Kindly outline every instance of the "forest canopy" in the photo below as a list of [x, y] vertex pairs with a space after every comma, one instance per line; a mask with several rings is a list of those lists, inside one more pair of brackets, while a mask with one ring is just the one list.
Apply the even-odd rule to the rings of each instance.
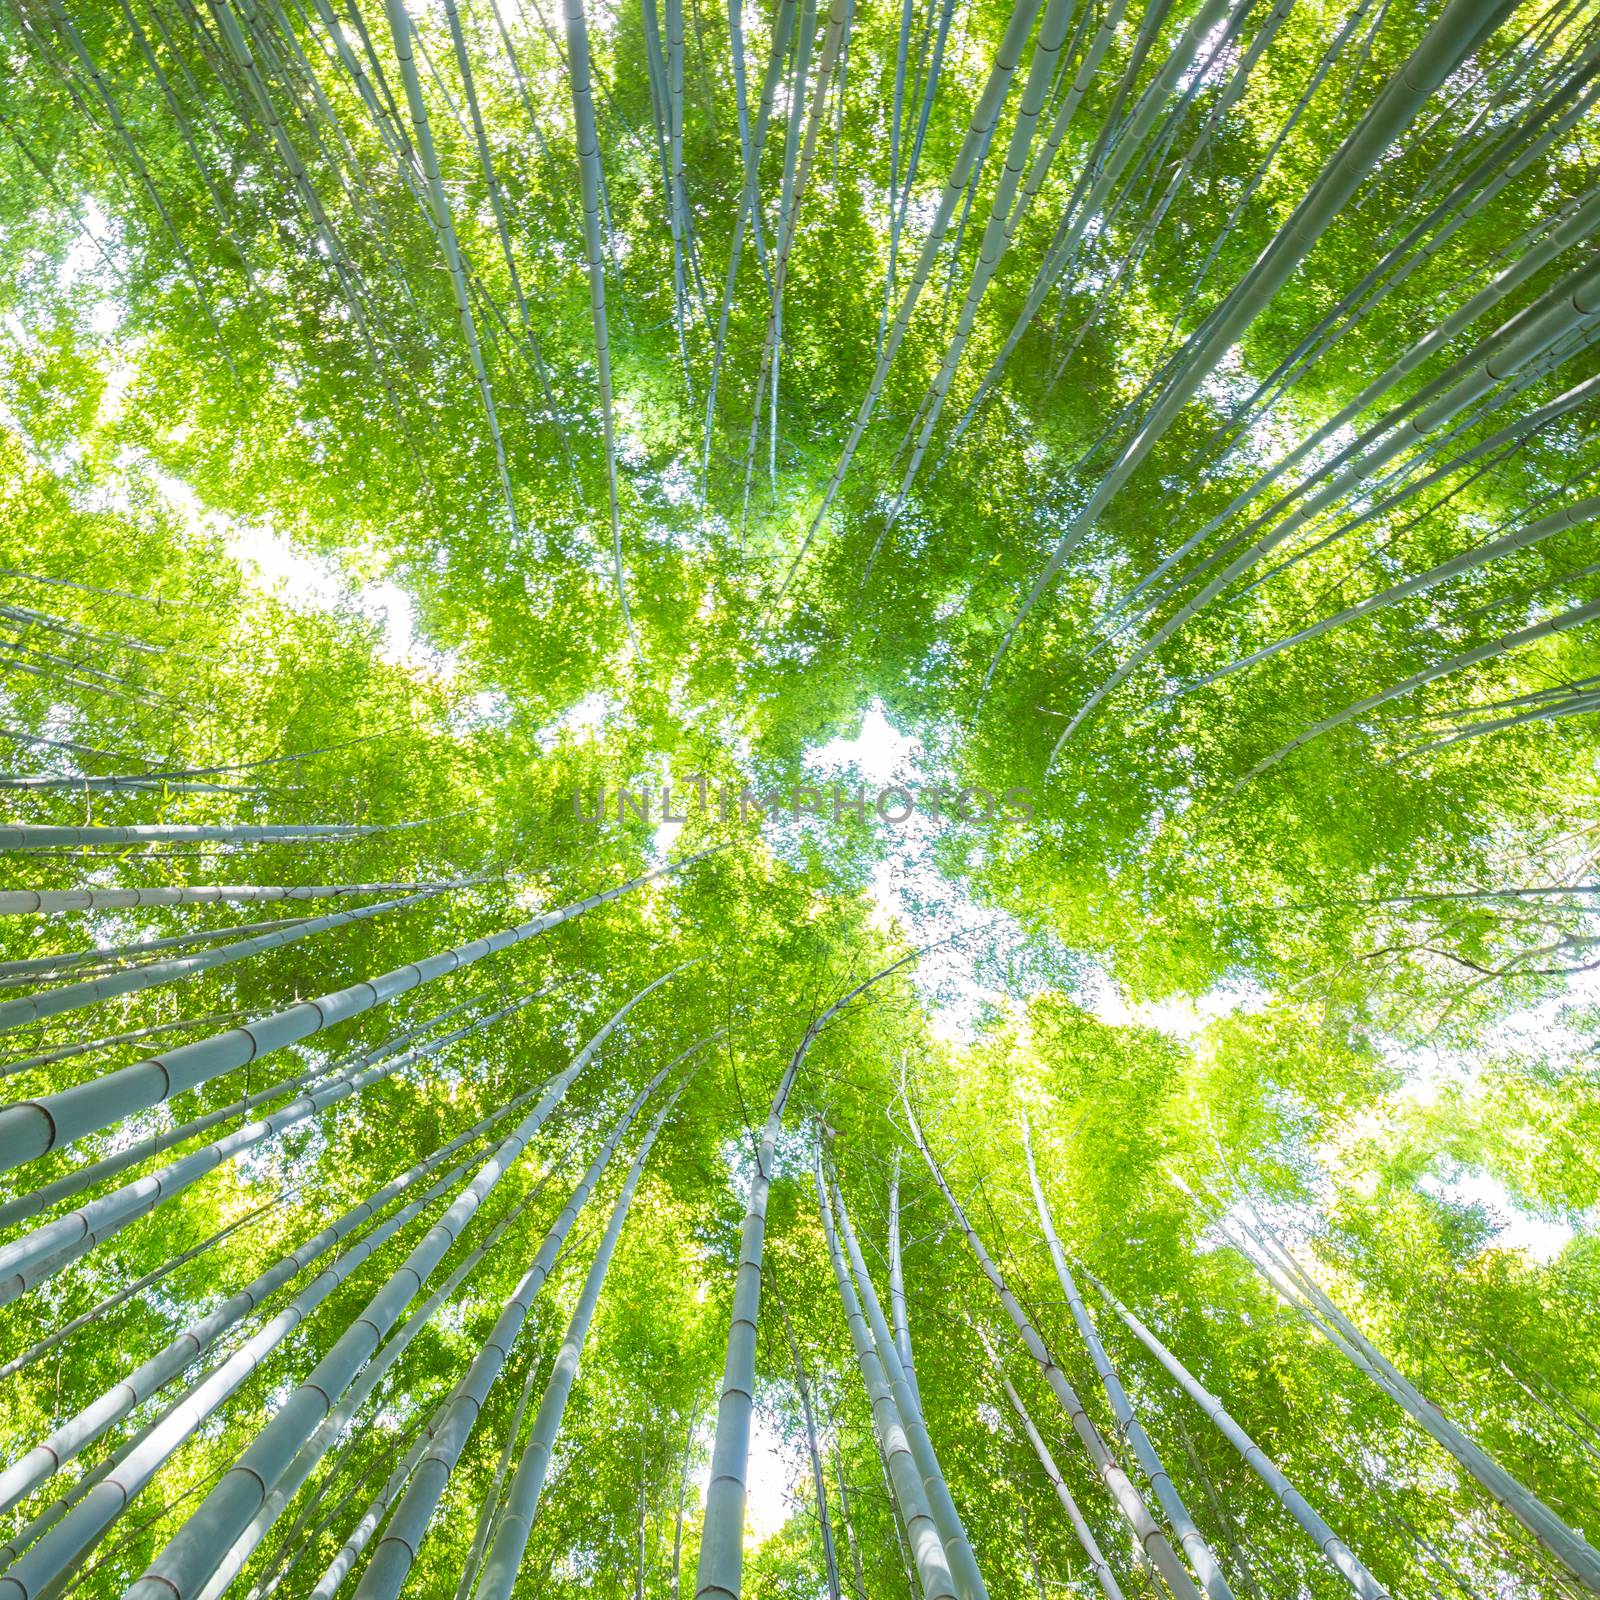
[[268, 0], [0, 0], [0, 1600], [603, 1596], [682, 1600], [1568, 1600], [1600, 1593], [1600, 561], [1600, 8], [1584, 0]]

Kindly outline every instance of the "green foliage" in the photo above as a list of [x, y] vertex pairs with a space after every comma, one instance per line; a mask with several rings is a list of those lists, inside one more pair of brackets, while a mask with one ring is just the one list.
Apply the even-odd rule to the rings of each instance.
[[[1128, 1595], [1163, 1593], [1041, 1373], [1027, 1358], [907, 1134], [904, 1093], [986, 1247], [1088, 1415], [1134, 1467], [1040, 1241], [1020, 1138], [1024, 1113], [1073, 1271], [1098, 1275], [1282, 1468], [1394, 1598], [1577, 1591], [1513, 1513], [1315, 1328], [1265, 1273], [1286, 1251], [1367, 1339], [1522, 1486], [1599, 1541], [1594, 626], [1490, 653], [1282, 754], [1318, 723], [1435, 665], [1596, 601], [1592, 522], [1581, 521], [1286, 646], [1290, 636], [1585, 497], [1599, 471], [1588, 287], [1599, 22], [1586, 6], [1506, 6], [1116, 490], [1010, 637], [1044, 562], [1185, 370], [1209, 319], [1294, 214], [1438, 21], [1431, 9], [1309, 1], [1232, 7], [1141, 143], [1117, 147], [1198, 6], [1129, 7], [1047, 167], [1032, 169], [929, 450], [899, 494], [976, 263], [1018, 92], [1007, 98], [898, 350], [874, 385], [915, 262], [1008, 26], [1009, 7], [850, 11], [846, 65], [817, 85], [828, 7], [796, 7], [812, 80], [788, 56], [757, 170], [761, 248], [747, 230], [731, 22], [712, 2], [589, 5], [623, 553], [642, 659], [627, 647], [613, 552], [567, 40], [554, 12], [462, 0], [412, 7], [420, 83], [457, 239], [485, 384], [479, 385], [381, 6], [266, 0], [0, 3], [0, 826], [367, 830], [305, 838], [85, 835], [71, 848], [0, 850], [0, 895], [198, 885], [344, 891], [0, 914], [0, 1003], [146, 961], [186, 960], [257, 924], [348, 909], [467, 880], [403, 908], [57, 1015], [4, 1027], [5, 1119], [110, 1073], [460, 949], [451, 970], [0, 1173], [0, 1472], [255, 1277], [449, 1139], [536, 1090], [651, 984], [404, 1309], [409, 1316], [495, 1226], [513, 1220], [384, 1374], [229, 1591], [308, 1595], [375, 1505], [342, 1593], [357, 1588], [391, 1502], [378, 1498], [452, 1393], [586, 1165], [632, 1095], [697, 1040], [687, 1090], [651, 1155], [593, 1321], [514, 1593], [565, 1597], [694, 1594], [724, 1355], [758, 1141], [771, 1096], [809, 1023], [883, 969], [814, 1039], [789, 1102], [771, 1176], [743, 1582], [751, 1600], [827, 1593], [811, 1451], [822, 1469], [841, 1583], [860, 1600], [920, 1593], [834, 1280], [811, 1183], [819, 1146], [888, 1307], [888, 1189], [899, 1171], [908, 1319], [922, 1412], [991, 1596], [1102, 1592], [979, 1341], [994, 1343]], [[130, 1590], [448, 1208], [443, 1195], [248, 1364], [85, 1550], [70, 1593]], [[1349, 1593], [1270, 1490], [1082, 1279], [1110, 1359], [1234, 1594]], [[514, 1468], [626, 1162], [619, 1160], [577, 1222], [444, 1487], [409, 1591], [453, 1595], [499, 1467]], [[409, 1029], [425, 1049], [14, 1282], [4, 1252], [295, 1100]], [[320, 1257], [8, 1508], [1, 1541], [170, 1410], [189, 1382], [233, 1359], [337, 1256]], [[791, 131], [820, 91], [824, 114], [766, 359]], [[875, 819], [863, 717], [885, 718], [913, 753], [890, 775], [919, 792], [907, 826]], [[837, 781], [869, 791], [862, 815], [741, 817], [739, 797]], [[1576, 307], [1554, 340], [1504, 369], [1493, 336], [1531, 306]], [[666, 866], [661, 877], [483, 957], [474, 941]], [[774, 19], [740, 12], [747, 121], [754, 126]], [[1412, 429], [1413, 398], [1490, 363], [1491, 383]], [[1517, 280], [1397, 374], [1393, 363], [1503, 273]], [[1106, 8], [1085, 7], [1069, 32], [1057, 94], [1082, 71]], [[1278, 542], [1180, 626], [1201, 587], [1264, 531]], [[1031, 815], [963, 817], [950, 797], [1025, 791]], [[1379, 454], [1299, 522], [1365, 429]], [[865, 396], [872, 414], [836, 495], [826, 498]], [[1129, 158], [1102, 207], [1081, 208], [1107, 158]], [[516, 525], [506, 505], [483, 389], [493, 396]], [[672, 229], [674, 125], [681, 131], [682, 221]]]

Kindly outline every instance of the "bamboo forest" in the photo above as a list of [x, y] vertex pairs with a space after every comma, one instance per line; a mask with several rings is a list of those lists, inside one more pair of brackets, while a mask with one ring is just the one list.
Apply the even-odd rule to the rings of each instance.
[[1600, 0], [0, 0], [0, 1600], [577, 1600], [1583, 1600], [1600, 1586]]

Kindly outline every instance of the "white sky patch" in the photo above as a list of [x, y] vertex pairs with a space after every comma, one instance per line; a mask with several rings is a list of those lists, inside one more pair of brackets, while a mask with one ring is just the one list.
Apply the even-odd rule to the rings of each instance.
[[[923, 946], [948, 936], [951, 930], [941, 917], [924, 915], [914, 902], [920, 900], [976, 929], [995, 916], [973, 904], [961, 885], [941, 875], [926, 853], [939, 825], [919, 809], [903, 821], [882, 830], [887, 853], [874, 869], [868, 891], [875, 908], [870, 924], [883, 929], [898, 925], [911, 942]], [[897, 783], [913, 790], [927, 781], [921, 765], [925, 752], [920, 740], [902, 733], [888, 720], [881, 700], [874, 700], [862, 717], [861, 726], [853, 738], [838, 737], [807, 752], [802, 765], [815, 776], [839, 780], [854, 776], [866, 785], [870, 805], [878, 792]], [[931, 1022], [935, 1035], [953, 1042], [969, 1041], [982, 1006], [1001, 997], [974, 978], [971, 948], [947, 947], [930, 952], [917, 963], [917, 982], [934, 1005]], [[893, 802], [897, 810], [904, 800], [897, 795]]]
[[284, 536], [265, 526], [240, 524], [203, 511], [188, 486], [175, 479], [163, 479], [163, 490], [190, 522], [210, 521], [222, 534], [229, 554], [262, 591], [279, 595], [291, 601], [329, 611], [348, 599], [381, 629], [380, 657], [388, 662], [448, 680], [457, 669], [452, 657], [429, 649], [417, 639], [414, 607], [410, 596], [398, 585], [384, 580], [354, 588], [336, 562], [296, 551]]
[[114, 331], [121, 319], [122, 310], [117, 281], [108, 269], [106, 257], [114, 259], [121, 243], [118, 226], [93, 197], [85, 196], [78, 199], [81, 218], [80, 232], [65, 254], [59, 282], [61, 288], [91, 286], [101, 295], [88, 314], [92, 332], [105, 336]]
[[1418, 1179], [1418, 1187], [1440, 1200], [1461, 1206], [1482, 1206], [1497, 1229], [1494, 1243], [1497, 1248], [1520, 1251], [1543, 1265], [1558, 1256], [1577, 1231], [1564, 1221], [1539, 1218], [1516, 1206], [1504, 1184], [1487, 1172], [1464, 1172], [1448, 1179], [1429, 1173]]
[[562, 740], [562, 736], [573, 734], [590, 735], [599, 731], [607, 719], [617, 708], [616, 702], [608, 695], [596, 692], [585, 696], [548, 724], [538, 736], [541, 746], [547, 750], [554, 749]]
[[1474, 1051], [1425, 1045], [1396, 1052], [1394, 1058], [1406, 1074], [1397, 1095], [1424, 1107], [1432, 1106], [1447, 1087], [1455, 1086], [1469, 1091], [1477, 1080], [1483, 1060], [1497, 1054], [1547, 1054], [1556, 1058], [1577, 1058], [1592, 1046], [1588, 1030], [1576, 1031], [1564, 1013], [1566, 1008], [1600, 1005], [1600, 971], [1574, 974], [1566, 980], [1564, 992], [1512, 1011], [1497, 1022]]
[[790, 1445], [758, 1408], [753, 1422], [747, 1482], [746, 1541], [759, 1545], [778, 1531], [791, 1515], [791, 1502], [806, 1468], [803, 1452], [797, 1445]]
[[888, 721], [881, 701], [875, 700], [863, 716], [860, 730], [854, 739], [836, 737], [828, 743], [806, 753], [803, 764], [809, 771], [830, 775], [853, 767], [867, 783], [881, 787], [909, 775], [922, 750], [919, 740], [901, 733]]
[[1105, 973], [1097, 971], [1076, 997], [1093, 1016], [1110, 1026], [1146, 1026], [1187, 1042], [1215, 1020], [1242, 1011], [1261, 1009], [1268, 996], [1253, 987], [1214, 988], [1194, 999], [1176, 997], [1156, 1002], [1128, 1002]]

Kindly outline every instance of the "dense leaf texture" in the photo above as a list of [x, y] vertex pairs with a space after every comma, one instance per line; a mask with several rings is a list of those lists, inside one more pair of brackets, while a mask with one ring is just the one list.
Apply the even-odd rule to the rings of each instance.
[[1600, 1595], [1600, 1077], [1596, 1076], [1600, 709], [1600, 11], [1588, 0], [894, 0], [561, 0], [0, 0], [0, 1600], [428, 1595], [1240, 1600]]

